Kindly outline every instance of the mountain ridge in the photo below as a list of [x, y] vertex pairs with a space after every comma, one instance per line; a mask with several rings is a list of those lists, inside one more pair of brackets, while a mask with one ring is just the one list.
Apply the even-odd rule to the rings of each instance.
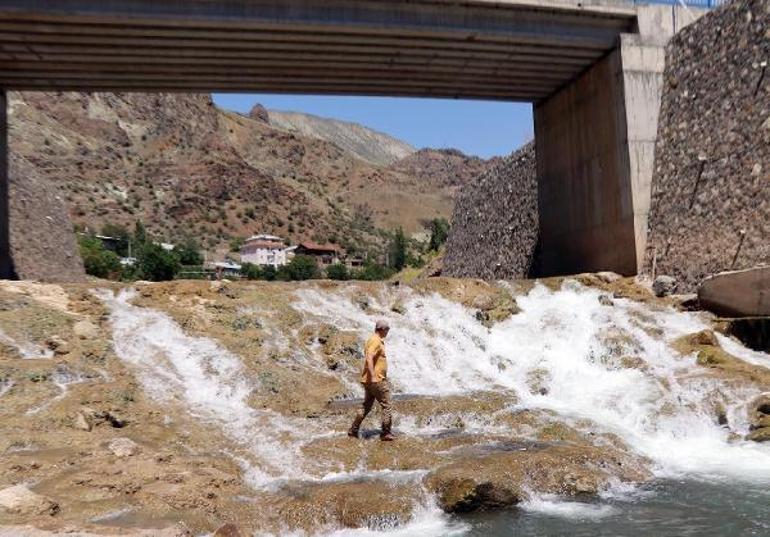
[[268, 109], [269, 120], [272, 125], [289, 131], [329, 141], [371, 163], [380, 166], [386, 166], [391, 165], [417, 151], [413, 146], [393, 136], [353, 121], [343, 120], [297, 111], [288, 111]]

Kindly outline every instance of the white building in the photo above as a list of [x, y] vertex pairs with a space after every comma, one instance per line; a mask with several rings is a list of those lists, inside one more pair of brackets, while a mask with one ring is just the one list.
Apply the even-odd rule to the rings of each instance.
[[241, 263], [251, 263], [260, 266], [272, 266], [276, 268], [287, 264], [288, 260], [288, 255], [292, 248], [287, 248], [282, 238], [270, 235], [255, 235], [246, 240], [242, 246], [240, 251], [241, 257]]

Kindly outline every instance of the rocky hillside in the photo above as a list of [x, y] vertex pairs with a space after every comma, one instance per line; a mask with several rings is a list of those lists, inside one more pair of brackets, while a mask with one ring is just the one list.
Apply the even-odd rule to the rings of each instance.
[[355, 123], [317, 116], [304, 113], [269, 110], [270, 123], [275, 126], [303, 136], [326, 140], [372, 164], [383, 166], [389, 165], [414, 153], [415, 149], [408, 144], [385, 134]]
[[535, 143], [531, 142], [504, 159], [500, 159], [495, 165], [464, 186], [459, 194], [453, 217], [453, 224], [447, 244], [443, 268], [444, 274], [457, 277], [473, 277], [487, 279], [518, 278], [527, 277], [533, 267], [539, 229], [535, 148]]
[[469, 156], [456, 149], [431, 149], [427, 148], [419, 150], [391, 165], [392, 169], [413, 177], [419, 178], [423, 184], [438, 189], [443, 189], [447, 188], [454, 192], [461, 186], [470, 182], [490, 168], [496, 166], [502, 159], [497, 157], [487, 160], [474, 156]]
[[736, 0], [728, 3], [689, 26], [673, 38], [667, 47], [665, 79], [663, 91], [652, 190], [646, 270], [651, 273], [654, 262], [658, 273], [678, 278], [680, 291], [693, 291], [703, 278], [716, 272], [770, 263], [770, 100], [770, 75], [765, 64], [770, 50], [770, 11], [764, 0]]
[[[226, 251], [230, 238], [260, 231], [281, 235], [294, 240], [311, 239], [321, 242], [337, 242], [350, 249], [378, 250], [383, 244], [377, 230], [402, 226], [408, 231], [418, 231], [421, 219], [450, 215], [453, 206], [452, 189], [426, 183], [417, 167], [409, 174], [395, 167], [376, 166], [332, 142], [293, 132], [271, 124], [269, 114], [259, 106], [248, 116], [221, 110], [205, 95], [140, 94], [12, 93], [10, 100], [10, 146], [14, 156], [56, 186], [68, 207], [73, 223], [98, 230], [106, 221], [130, 226], [141, 219], [152, 234], [172, 242], [189, 233], [199, 238], [209, 250]], [[469, 176], [459, 162], [455, 172], [459, 178]]]

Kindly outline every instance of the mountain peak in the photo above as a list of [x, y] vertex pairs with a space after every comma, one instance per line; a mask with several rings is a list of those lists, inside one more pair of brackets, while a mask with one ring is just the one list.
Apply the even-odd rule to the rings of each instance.
[[261, 104], [257, 102], [252, 108], [248, 114], [248, 117], [264, 123], [270, 123], [270, 115], [267, 109]]

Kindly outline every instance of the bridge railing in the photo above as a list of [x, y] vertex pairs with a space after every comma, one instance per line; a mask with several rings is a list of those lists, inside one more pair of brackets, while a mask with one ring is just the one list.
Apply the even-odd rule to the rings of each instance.
[[635, 4], [655, 4], [678, 5], [685, 5], [691, 7], [696, 7], [709, 9], [717, 7], [728, 2], [730, 0], [633, 0]]

